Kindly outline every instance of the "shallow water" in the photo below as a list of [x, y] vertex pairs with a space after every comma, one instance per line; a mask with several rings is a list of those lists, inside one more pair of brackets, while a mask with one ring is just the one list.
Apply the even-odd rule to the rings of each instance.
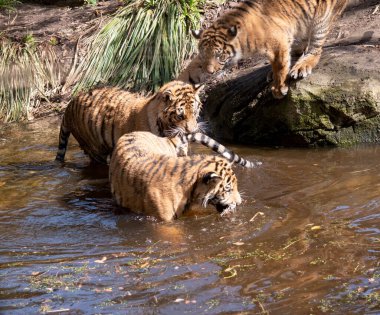
[[[65, 163], [62, 167], [54, 163], [58, 133], [59, 119], [50, 118], [23, 125], [0, 126], [0, 314], [32, 314], [62, 310], [61, 314], [346, 314], [378, 314], [380, 309], [380, 146], [375, 145], [344, 149], [263, 149], [229, 146], [244, 157], [262, 160], [263, 166], [254, 170], [235, 168], [245, 202], [232, 217], [220, 217], [216, 211], [204, 216], [187, 217], [172, 223], [162, 223], [149, 218], [123, 213], [115, 206], [109, 191], [107, 167], [93, 167], [72, 140]], [[194, 151], [206, 153], [207, 149], [197, 147]]]

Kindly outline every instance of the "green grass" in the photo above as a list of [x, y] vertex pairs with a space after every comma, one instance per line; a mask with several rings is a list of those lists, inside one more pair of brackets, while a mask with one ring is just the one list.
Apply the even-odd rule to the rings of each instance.
[[84, 0], [84, 3], [88, 5], [96, 5], [97, 4], [97, 0]]
[[[65, 81], [64, 91], [69, 91], [72, 87], [74, 93], [80, 90], [85, 90], [97, 84], [104, 84], [115, 85], [135, 91], [153, 91], [176, 77], [181, 68], [183, 61], [192, 55], [196, 44], [190, 35], [190, 28], [198, 28], [203, 9], [207, 7], [213, 7], [225, 1], [222, 0], [186, 0], [124, 0], [125, 6], [109, 19], [103, 27], [95, 34], [80, 43], [86, 51], [84, 59], [73, 67]], [[15, 121], [28, 117], [31, 108], [38, 108], [41, 99], [46, 99], [60, 91], [61, 75], [57, 66], [57, 59], [54, 53], [54, 48], [57, 44], [57, 40], [53, 37], [47, 45], [38, 44], [32, 34], [25, 34], [21, 43], [14, 43], [0, 36], [0, 121]], [[0, 9], [6, 9], [11, 10], [18, 1], [14, 0], [0, 0]], [[88, 4], [96, 2], [95, 0], [86, 0]]]
[[172, 80], [178, 73], [184, 60], [190, 56], [195, 48], [195, 44], [190, 35], [190, 28], [198, 26], [201, 12], [202, 3], [198, 0], [129, 0], [121, 10], [96, 34], [91, 38], [86, 57], [75, 70], [73, 77], [68, 81], [77, 82], [74, 91], [86, 89], [99, 83], [115, 85], [134, 90], [155, 90], [166, 82]]
[[14, 11], [15, 9], [15, 5], [20, 2], [16, 0], [0, 0], [0, 12], [3, 9], [10, 11]]
[[26, 36], [26, 40], [23, 44], [15, 43], [5, 39], [0, 39], [0, 121], [8, 122], [27, 118], [30, 107], [37, 107], [42, 99], [46, 99], [51, 95], [55, 93], [60, 85], [60, 74], [56, 62], [56, 57], [51, 47], [43, 47], [37, 48], [32, 36]]

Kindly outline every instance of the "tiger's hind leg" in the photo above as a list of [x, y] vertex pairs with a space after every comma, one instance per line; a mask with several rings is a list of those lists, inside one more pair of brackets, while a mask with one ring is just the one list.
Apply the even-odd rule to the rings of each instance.
[[305, 78], [312, 73], [312, 69], [318, 64], [322, 51], [322, 47], [318, 48], [316, 48], [307, 53], [299, 59], [298, 60], [292, 68], [289, 74], [291, 78], [295, 79], [300, 78]]
[[65, 118], [63, 118], [62, 123], [60, 128], [59, 141], [58, 149], [55, 160], [58, 161], [63, 162], [67, 148], [68, 140], [71, 133], [69, 129], [66, 127], [64, 122]]
[[333, 14], [334, 8], [329, 7], [332, 5], [327, 1], [321, 3], [317, 9], [311, 27], [309, 35], [309, 44], [307, 49], [304, 54], [300, 57], [294, 65], [289, 73], [290, 77], [294, 79], [300, 78], [304, 78], [311, 74], [313, 69], [318, 63], [320, 59], [322, 51], [322, 47], [326, 39], [330, 29], [330, 27], [335, 16], [334, 12]]

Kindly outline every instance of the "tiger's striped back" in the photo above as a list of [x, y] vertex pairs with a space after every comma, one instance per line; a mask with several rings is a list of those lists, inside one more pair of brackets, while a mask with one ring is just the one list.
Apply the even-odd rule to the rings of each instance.
[[172, 81], [165, 85], [153, 96], [149, 98], [145, 98], [118, 88], [110, 87], [96, 88], [87, 93], [83, 93], [73, 99], [69, 104], [66, 110], [62, 121], [59, 139], [59, 144], [56, 159], [63, 162], [66, 151], [68, 138], [71, 132], [84, 151], [92, 160], [102, 163], [106, 163], [107, 157], [112, 151], [117, 141], [123, 134], [137, 130], [148, 131], [160, 136], [182, 134], [198, 131], [198, 125], [197, 120], [201, 107], [198, 94], [200, 89], [180, 81]]
[[[229, 65], [234, 64], [240, 59], [251, 56], [255, 52], [266, 54], [272, 64], [273, 72], [273, 82], [272, 91], [275, 97], [280, 98], [287, 94], [288, 88], [285, 83], [288, 72], [293, 78], [306, 77], [318, 62], [322, 51], [322, 46], [334, 20], [343, 10], [348, 0], [248, 0], [240, 3], [220, 17], [207, 29], [193, 32], [194, 36], [199, 39], [199, 57], [202, 61], [202, 67], [205, 72], [212, 74]], [[290, 70], [291, 61], [290, 52], [300, 57]]]
[[237, 180], [230, 163], [221, 157], [200, 155], [178, 157], [173, 145], [168, 138], [158, 137], [148, 132], [133, 132], [124, 135], [118, 140], [110, 162], [110, 173], [111, 191], [118, 205], [127, 208], [132, 211], [149, 215], [153, 215], [167, 221], [177, 218], [186, 211], [197, 205], [201, 206], [214, 205], [219, 212], [232, 211], [242, 202], [237, 186]]

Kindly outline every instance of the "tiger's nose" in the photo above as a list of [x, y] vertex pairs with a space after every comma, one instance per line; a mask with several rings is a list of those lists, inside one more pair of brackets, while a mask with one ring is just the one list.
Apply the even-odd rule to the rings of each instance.
[[208, 65], [206, 69], [206, 70], [209, 74], [213, 74], [215, 71], [215, 69], [213, 65]]

